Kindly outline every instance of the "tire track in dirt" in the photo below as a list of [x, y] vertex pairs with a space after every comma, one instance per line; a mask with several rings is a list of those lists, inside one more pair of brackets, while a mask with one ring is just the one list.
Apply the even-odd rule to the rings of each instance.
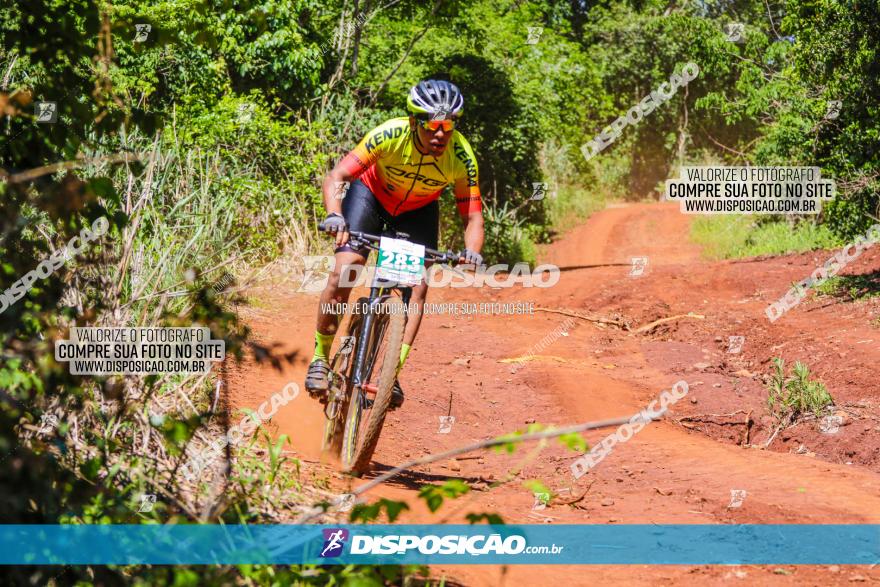
[[[541, 306], [566, 308], [593, 314], [620, 314], [637, 324], [692, 310], [707, 318], [674, 322], [642, 337], [580, 321], [531, 360], [518, 366], [499, 361], [522, 356], [567, 318], [542, 312], [530, 316], [426, 317], [401, 381], [408, 397], [403, 407], [389, 416], [374, 459], [378, 471], [416, 456], [437, 452], [525, 427], [529, 421], [560, 425], [634, 414], [680, 378], [690, 383], [690, 394], [669, 410], [672, 418], [760, 403], [761, 383], [749, 377], [739, 385], [728, 382], [730, 364], [757, 362], [767, 335], [759, 331], [764, 307], [798, 267], [782, 272], [778, 264], [705, 263], [688, 239], [689, 221], [672, 206], [657, 203], [607, 208], [542, 252], [542, 259], [562, 267], [561, 281], [552, 289], [444, 289], [431, 291], [428, 302], [532, 301]], [[492, 452], [415, 469], [372, 492], [377, 496], [406, 500], [415, 507], [399, 520], [412, 523], [460, 522], [466, 512], [494, 511], [511, 523], [876, 523], [880, 520], [880, 476], [869, 467], [850, 466], [804, 455], [746, 448], [690, 430], [667, 420], [650, 424], [583, 477], [574, 481], [568, 466], [578, 455], [551, 443], [537, 458], [522, 460], [532, 447], [522, 447], [513, 456]], [[774, 567], [685, 567], [605, 566], [583, 569], [564, 566], [504, 567], [444, 567], [436, 570], [470, 585], [520, 584], [603, 579], [635, 585], [671, 581], [697, 585], [747, 577], [751, 584], [833, 584], [849, 582], [853, 575], [880, 579], [877, 569], [836, 570], [828, 567], [787, 567], [778, 575]], [[232, 406], [253, 408], [290, 380], [301, 385], [311, 348], [317, 297], [288, 293], [296, 288], [288, 284], [258, 294], [262, 302], [244, 315], [260, 341], [281, 343], [281, 351], [299, 351], [303, 360], [279, 372], [247, 363], [229, 378]], [[277, 432], [290, 435], [296, 455], [306, 460], [308, 475], [326, 478], [342, 492], [347, 482], [318, 461], [322, 418], [320, 407], [303, 393], [272, 420]], [[475, 490], [432, 515], [415, 500], [419, 486], [461, 477]], [[588, 490], [584, 499], [573, 506], [555, 505], [533, 511], [534, 497], [521, 483], [539, 477], [564, 500]], [[727, 330], [745, 333], [751, 343], [741, 357], [722, 357], [718, 348], [704, 348], [717, 332], [726, 340]], [[793, 342], [806, 325], [801, 314], [773, 325], [774, 335]], [[455, 422], [451, 434], [439, 434], [439, 417], [448, 414], [450, 397]], [[629, 277], [632, 256], [649, 257], [645, 275]], [[500, 480], [510, 468], [521, 469], [512, 481], [487, 492], [487, 483]], [[748, 491], [742, 506], [728, 509], [732, 488]], [[852, 348], [853, 361], [869, 360], [876, 347]], [[810, 316], [807, 325], [821, 330], [832, 328]], [[586, 436], [592, 445], [611, 431], [599, 431]], [[851, 339], [872, 334], [855, 324]], [[716, 372], [693, 364], [718, 363]], [[875, 388], [860, 398], [877, 396]]]

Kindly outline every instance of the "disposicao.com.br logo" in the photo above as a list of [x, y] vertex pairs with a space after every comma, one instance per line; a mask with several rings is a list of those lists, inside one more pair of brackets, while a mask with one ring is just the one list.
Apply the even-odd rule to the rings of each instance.
[[344, 545], [349, 537], [349, 532], [347, 529], [335, 528], [322, 530], [323, 538], [323, 546], [319, 557], [326, 558], [337, 557], [341, 555], [344, 549]]
[[[485, 286], [494, 289], [521, 287], [550, 288], [559, 282], [561, 274], [558, 265], [542, 264], [531, 269], [528, 263], [521, 262], [513, 265], [503, 264], [476, 267], [472, 264], [459, 265], [455, 268], [433, 265], [429, 268], [421, 267], [418, 271], [423, 281], [433, 288], [440, 287], [462, 288], [471, 287], [481, 288]], [[317, 294], [323, 291], [336, 267], [335, 257], [328, 255], [304, 256], [304, 270], [302, 280], [297, 291], [303, 293]], [[339, 271], [339, 287], [357, 287], [368, 286], [377, 276], [377, 267], [354, 264], [341, 267]], [[474, 273], [462, 271], [469, 268]]]
[[[426, 555], [470, 555], [474, 556], [487, 555], [550, 554], [560, 554], [564, 547], [553, 544], [548, 546], [528, 546], [525, 537], [517, 535], [503, 537], [498, 533], [487, 535], [428, 535], [424, 536], [412, 535], [352, 535], [349, 555], [405, 555], [411, 552]], [[322, 557], [338, 556], [344, 550], [342, 545], [348, 538], [348, 532], [343, 536], [338, 534], [342, 529], [325, 530]]]

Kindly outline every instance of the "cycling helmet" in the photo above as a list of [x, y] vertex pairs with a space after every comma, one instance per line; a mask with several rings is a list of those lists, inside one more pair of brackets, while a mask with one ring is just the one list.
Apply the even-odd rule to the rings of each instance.
[[442, 80], [425, 80], [420, 82], [410, 90], [407, 100], [408, 109], [415, 116], [423, 116], [433, 119], [443, 119], [457, 117], [461, 114], [463, 107], [463, 97], [458, 87], [450, 82]]

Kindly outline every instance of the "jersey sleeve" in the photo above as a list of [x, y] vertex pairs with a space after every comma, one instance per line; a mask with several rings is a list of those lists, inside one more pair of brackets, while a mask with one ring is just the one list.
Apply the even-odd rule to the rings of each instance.
[[392, 119], [373, 129], [364, 136], [355, 148], [346, 155], [340, 164], [344, 172], [357, 179], [372, 166], [382, 155], [385, 151], [385, 146], [389, 144], [388, 138], [401, 133], [397, 130], [400, 125], [400, 121]]
[[470, 145], [464, 137], [457, 133], [454, 149], [455, 162], [454, 169], [454, 192], [456, 204], [461, 216], [465, 217], [472, 213], [483, 211], [479, 183], [477, 160]]

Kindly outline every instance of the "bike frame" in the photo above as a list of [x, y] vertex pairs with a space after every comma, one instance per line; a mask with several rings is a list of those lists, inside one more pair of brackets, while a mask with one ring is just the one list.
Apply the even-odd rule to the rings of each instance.
[[404, 316], [407, 321], [408, 306], [412, 292], [412, 286], [402, 286], [380, 278], [375, 278], [371, 288], [369, 299], [369, 307], [361, 322], [358, 340], [362, 342], [358, 347], [356, 351], [352, 383], [356, 388], [361, 388], [363, 383], [368, 379], [371, 373], [364, 373], [364, 366], [366, 362], [368, 347], [368, 336], [377, 317], [376, 308], [393, 294], [393, 290], [397, 289], [400, 293], [405, 306]]

